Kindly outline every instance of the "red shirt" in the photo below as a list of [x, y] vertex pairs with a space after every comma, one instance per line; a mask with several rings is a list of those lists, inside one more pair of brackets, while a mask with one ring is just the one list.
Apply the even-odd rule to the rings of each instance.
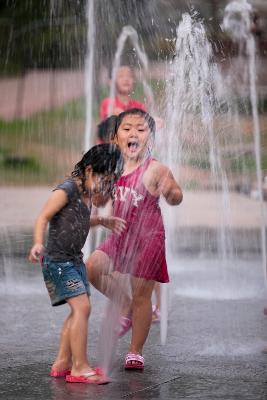
[[[138, 108], [143, 110], [146, 111], [146, 108], [144, 104], [138, 101], [133, 99], [129, 99], [128, 103], [124, 103], [120, 101], [116, 96], [113, 101], [113, 106], [111, 109], [111, 116], [112, 114], [112, 109], [118, 108], [122, 110], [121, 112], [125, 111], [132, 108]], [[100, 107], [100, 117], [101, 121], [107, 118], [108, 117], [109, 107], [111, 100], [108, 96], [101, 102]]]

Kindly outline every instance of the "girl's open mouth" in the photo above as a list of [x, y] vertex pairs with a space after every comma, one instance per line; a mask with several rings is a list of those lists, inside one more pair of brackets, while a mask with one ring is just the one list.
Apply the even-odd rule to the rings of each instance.
[[134, 142], [129, 142], [128, 145], [128, 149], [132, 152], [136, 151], [138, 148], [138, 143]]

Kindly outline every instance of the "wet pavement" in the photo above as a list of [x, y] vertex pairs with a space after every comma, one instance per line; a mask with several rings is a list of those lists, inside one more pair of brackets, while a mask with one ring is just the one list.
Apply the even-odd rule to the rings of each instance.
[[[61, 379], [53, 379], [48, 376], [50, 367], [57, 350], [60, 327], [68, 311], [67, 306], [51, 308], [38, 266], [33, 266], [22, 258], [4, 257], [0, 258], [0, 304], [1, 308], [0, 321], [1, 332], [0, 341], [0, 399], [44, 399], [48, 400], [89, 399], [171, 399], [215, 399], [262, 400], [267, 398], [267, 355], [262, 353], [262, 349], [267, 343], [267, 318], [263, 314], [263, 307], [267, 304], [260, 257], [247, 257], [221, 267], [216, 259], [191, 256], [181, 259], [177, 257], [170, 262], [171, 284], [168, 285], [169, 317], [167, 340], [165, 346], [160, 343], [160, 324], [153, 324], [144, 352], [146, 363], [144, 372], [124, 371], [123, 366], [123, 359], [127, 349], [129, 334], [120, 340], [114, 348], [114, 362], [111, 372], [112, 382], [102, 386], [75, 384], [67, 384]], [[88, 352], [93, 365], [97, 365], [98, 341], [102, 318], [105, 313], [106, 302], [100, 294], [92, 290], [93, 311], [89, 323], [89, 333]]]

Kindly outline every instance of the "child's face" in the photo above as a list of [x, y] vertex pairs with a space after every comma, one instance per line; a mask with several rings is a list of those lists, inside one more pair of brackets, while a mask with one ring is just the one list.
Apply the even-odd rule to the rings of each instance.
[[126, 66], [125, 66], [118, 68], [116, 79], [116, 89], [119, 94], [124, 95], [128, 95], [132, 92], [134, 84], [134, 79], [133, 74], [130, 68]]
[[94, 173], [91, 166], [86, 167], [85, 177], [86, 175], [85, 186], [86, 188], [91, 195], [101, 194], [105, 195], [111, 193], [115, 180], [115, 175], [113, 174], [104, 174]]
[[130, 114], [125, 116], [120, 125], [118, 129], [117, 133], [115, 137], [115, 141], [118, 145], [123, 155], [127, 159], [135, 160], [137, 161], [141, 159], [146, 155], [150, 141], [151, 137], [151, 133], [148, 125], [144, 118], [144, 117], [135, 114], [131, 115]]
[[115, 175], [93, 174], [93, 187], [91, 188], [91, 192], [92, 196], [91, 199], [93, 204], [97, 207], [101, 207], [105, 206], [110, 199], [111, 197], [111, 192], [113, 188], [115, 179]]

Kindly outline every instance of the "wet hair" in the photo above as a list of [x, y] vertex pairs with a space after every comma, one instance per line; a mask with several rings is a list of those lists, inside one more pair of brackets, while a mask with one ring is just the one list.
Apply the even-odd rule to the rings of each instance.
[[91, 165], [93, 173], [109, 175], [110, 174], [114, 175], [116, 181], [120, 177], [123, 171], [124, 161], [120, 150], [118, 146], [114, 144], [100, 144], [92, 147], [89, 151], [85, 153], [80, 161], [75, 165], [74, 169], [71, 174], [73, 178], [77, 177], [81, 179], [81, 185], [83, 192], [86, 192], [85, 185], [86, 176], [85, 175], [85, 169]]
[[114, 136], [111, 138], [114, 139], [117, 134], [119, 128], [124, 118], [128, 115], [137, 115], [144, 118], [148, 125], [152, 135], [152, 137], [154, 140], [156, 127], [155, 121], [150, 115], [150, 114], [143, 110], [138, 108], [131, 108], [133, 109], [129, 109], [121, 113], [117, 116], [116, 127], [115, 126]]
[[112, 115], [104, 120], [100, 123], [98, 124], [97, 129], [97, 137], [104, 142], [110, 142], [110, 141], [114, 134], [116, 125], [117, 117], [118, 116]]

